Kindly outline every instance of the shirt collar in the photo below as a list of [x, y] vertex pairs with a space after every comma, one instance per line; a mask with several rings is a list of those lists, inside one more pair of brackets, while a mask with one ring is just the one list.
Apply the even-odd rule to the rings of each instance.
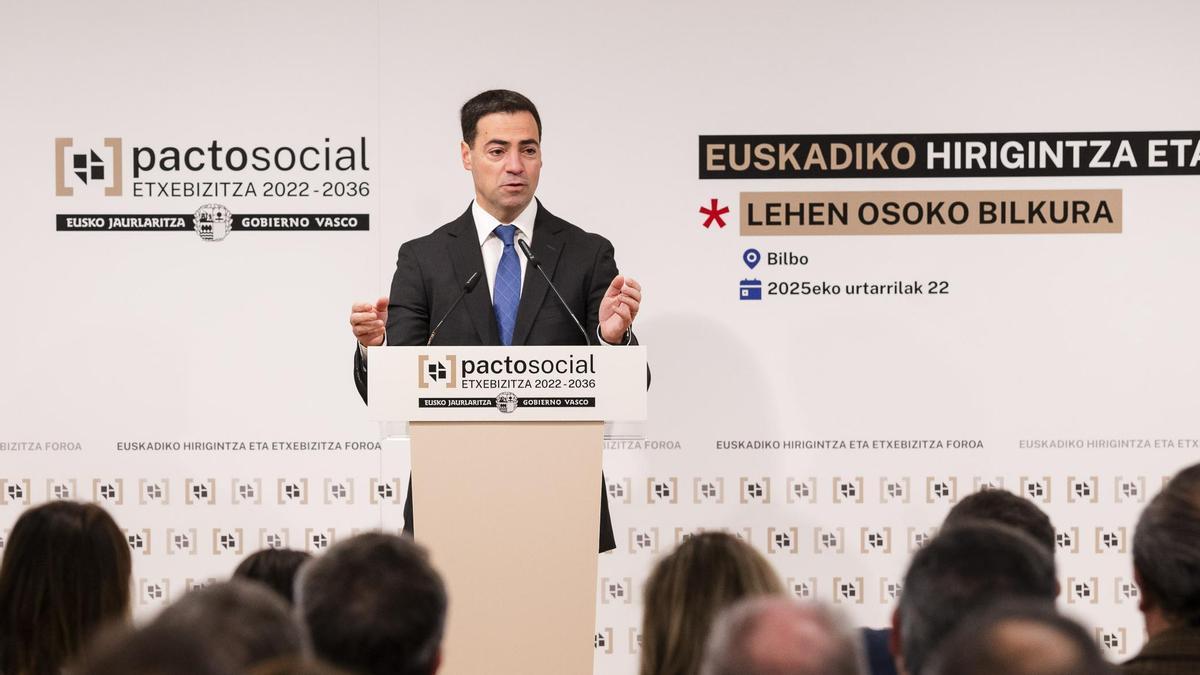
[[[471, 208], [473, 218], [478, 234], [480, 247], [486, 242], [489, 236], [493, 236], [493, 231], [497, 225], [511, 223], [502, 223], [480, 206], [477, 201], [473, 201]], [[533, 231], [538, 208], [537, 200], [535, 198], [516, 218], [511, 224], [515, 225], [519, 233], [524, 235], [525, 241], [532, 242]]]

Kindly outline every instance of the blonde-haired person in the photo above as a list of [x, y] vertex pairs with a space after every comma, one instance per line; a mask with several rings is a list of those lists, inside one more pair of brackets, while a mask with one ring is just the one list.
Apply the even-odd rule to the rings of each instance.
[[710, 532], [692, 536], [656, 565], [645, 585], [640, 675], [697, 675], [702, 664], [706, 640], [715, 617], [725, 608], [746, 597], [783, 594], [783, 586], [777, 575], [761, 554], [740, 539], [726, 533]]

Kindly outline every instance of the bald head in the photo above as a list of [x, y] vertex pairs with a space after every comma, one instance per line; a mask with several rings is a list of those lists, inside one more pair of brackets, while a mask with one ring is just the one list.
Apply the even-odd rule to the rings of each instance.
[[862, 673], [860, 651], [856, 634], [845, 627], [829, 610], [814, 604], [801, 604], [781, 598], [759, 598], [745, 601], [734, 606], [722, 614], [715, 625], [708, 644], [702, 675], [858, 675]]

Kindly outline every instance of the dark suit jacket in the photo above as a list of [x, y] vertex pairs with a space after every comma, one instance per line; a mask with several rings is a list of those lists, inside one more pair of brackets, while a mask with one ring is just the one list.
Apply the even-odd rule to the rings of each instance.
[[860, 630], [870, 675], [897, 675], [894, 659], [890, 650], [891, 628], [885, 628], [881, 629], [863, 628]]
[[1120, 671], [1127, 675], [1170, 675], [1200, 672], [1200, 626], [1177, 626], [1166, 630], [1151, 638], [1143, 647], [1137, 656], [1121, 665]]
[[[388, 345], [424, 345], [434, 324], [446, 315], [471, 273], [485, 274], [482, 252], [470, 206], [460, 217], [423, 237], [406, 242], [400, 248], [391, 290], [387, 327]], [[613, 247], [604, 237], [587, 232], [551, 214], [539, 203], [530, 248], [592, 340], [596, 341], [599, 306], [612, 279], [618, 274]], [[533, 265], [526, 266], [512, 343], [516, 345], [583, 345], [586, 340]], [[500, 345], [499, 333], [485, 276], [439, 328], [434, 345]], [[599, 549], [602, 553], [616, 546], [602, 477]], [[355, 348], [354, 379], [360, 395], [367, 401], [366, 366]], [[405, 507], [406, 530], [412, 531], [411, 483]]]

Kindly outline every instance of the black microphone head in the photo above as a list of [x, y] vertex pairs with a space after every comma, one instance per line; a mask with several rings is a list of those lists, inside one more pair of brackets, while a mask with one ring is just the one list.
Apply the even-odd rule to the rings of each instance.
[[464, 285], [463, 290], [464, 293], [469, 293], [475, 286], [478, 282], [481, 276], [480, 272], [476, 271], [469, 278]]
[[527, 243], [523, 239], [518, 239], [517, 242], [519, 247], [526, 257], [528, 261], [536, 267], [540, 267], [540, 264], [537, 258], [533, 253]]

